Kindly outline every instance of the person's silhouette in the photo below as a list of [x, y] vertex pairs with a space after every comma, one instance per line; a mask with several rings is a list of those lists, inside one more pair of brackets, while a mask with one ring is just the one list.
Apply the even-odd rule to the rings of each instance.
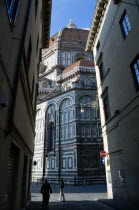
[[[64, 183], [63, 179], [61, 179], [60, 188], [60, 201], [66, 202], [65, 201], [64, 190]], [[63, 201], [62, 199], [63, 197]]]
[[41, 192], [43, 195], [42, 207], [46, 207], [47, 208], [49, 202], [50, 194], [51, 193], [52, 193], [51, 185], [48, 183], [47, 179], [45, 179], [45, 183], [43, 184], [41, 188]]

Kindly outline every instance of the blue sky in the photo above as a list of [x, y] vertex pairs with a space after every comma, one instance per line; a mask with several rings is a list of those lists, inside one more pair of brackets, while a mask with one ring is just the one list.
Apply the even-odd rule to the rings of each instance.
[[73, 19], [73, 23], [79, 28], [90, 28], [91, 23], [94, 12], [95, 7], [96, 5], [96, 1], [98, 0], [52, 0], [52, 10], [51, 23], [51, 27], [50, 36], [51, 36], [58, 32], [61, 28], [65, 26], [69, 23], [69, 19]]

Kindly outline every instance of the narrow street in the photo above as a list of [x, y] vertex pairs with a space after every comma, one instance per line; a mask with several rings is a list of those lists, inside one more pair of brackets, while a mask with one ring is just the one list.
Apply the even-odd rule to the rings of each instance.
[[1, 0], [0, 5], [0, 135], [0, 210], [39, 210], [44, 209], [53, 210], [139, 210], [139, 133], [138, 129], [139, 121], [139, 0], [24, 0]]
[[[104, 185], [81, 186], [65, 186], [65, 196], [66, 202], [59, 202], [59, 186], [57, 185], [52, 185], [52, 189], [53, 193], [51, 195], [49, 205], [49, 210], [64, 209], [68, 210], [81, 209], [81, 210], [86, 209], [103, 209], [110, 210], [115, 209], [109, 206], [108, 206], [100, 201], [97, 200], [102, 199], [107, 199], [106, 188], [106, 186]], [[32, 188], [32, 201], [31, 205], [27, 208], [28, 210], [35, 209], [43, 209], [41, 206], [41, 204], [42, 196], [40, 192], [41, 184], [39, 184], [33, 183]]]

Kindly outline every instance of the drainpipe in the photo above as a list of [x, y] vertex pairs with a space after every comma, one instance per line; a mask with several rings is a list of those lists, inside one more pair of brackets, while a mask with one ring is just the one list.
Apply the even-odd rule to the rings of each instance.
[[44, 157], [43, 162], [43, 181], [45, 177], [46, 163], [46, 155], [47, 151], [46, 153], [47, 149], [46, 147], [47, 135], [47, 126], [46, 119], [46, 115], [47, 111], [45, 114], [45, 124], [44, 137], [44, 153], [43, 157], [44, 155], [43, 159]]
[[20, 48], [20, 52], [19, 52], [17, 64], [15, 76], [13, 86], [12, 96], [12, 100], [10, 106], [9, 115], [8, 124], [7, 128], [6, 135], [10, 134], [11, 130], [11, 127], [10, 127], [12, 124], [14, 115], [16, 99], [17, 92], [18, 88], [18, 84], [20, 76], [21, 68], [22, 59], [24, 50], [24, 46], [26, 38], [26, 37], [28, 26], [30, 13], [32, 0], [31, 2], [31, 0], [27, 0], [29, 1], [28, 3], [28, 7], [26, 15], [24, 27], [21, 41]]
[[58, 169], [59, 175], [58, 173], [59, 177], [59, 181], [60, 183], [61, 173], [61, 162], [60, 155], [61, 157], [60, 144], [60, 127], [61, 129], [60, 124], [60, 108], [59, 111], [59, 160], [58, 167], [59, 171]]

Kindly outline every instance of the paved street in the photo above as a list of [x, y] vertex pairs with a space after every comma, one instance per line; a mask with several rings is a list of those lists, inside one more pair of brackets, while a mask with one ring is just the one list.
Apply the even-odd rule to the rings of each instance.
[[[106, 185], [102, 185], [82, 186], [65, 186], [65, 196], [66, 202], [59, 202], [59, 186], [55, 185], [56, 186], [52, 185], [52, 189], [53, 193], [51, 194], [49, 206], [49, 210], [63, 209], [70, 210], [78, 209], [83, 210], [87, 209], [88, 210], [97, 209], [110, 210], [115, 209], [97, 200], [100, 199], [107, 199], [106, 189]], [[38, 192], [40, 192], [41, 185], [40, 183], [37, 187], [37, 184], [33, 184], [32, 187], [32, 203], [28, 209], [29, 210], [34, 209], [38, 210], [42, 209], [41, 206], [42, 195]]]

